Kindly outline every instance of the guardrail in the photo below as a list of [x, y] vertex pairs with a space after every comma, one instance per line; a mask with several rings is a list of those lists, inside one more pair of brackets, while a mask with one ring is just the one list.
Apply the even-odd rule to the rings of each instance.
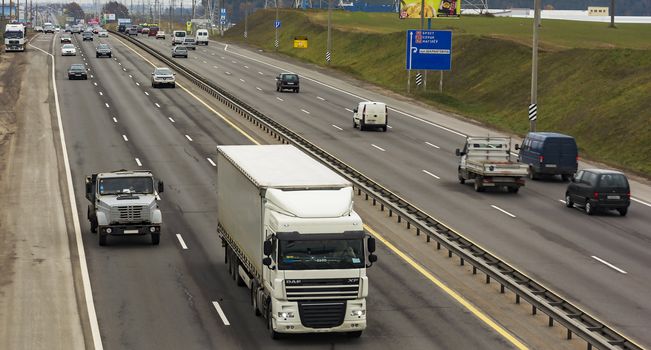
[[293, 144], [341, 174], [353, 183], [358, 195], [364, 195], [366, 200], [372, 200], [374, 207], [379, 204], [381, 212], [387, 209], [390, 217], [396, 216], [399, 224], [404, 220], [408, 229], [414, 227], [417, 236], [425, 232], [427, 241], [435, 240], [437, 249], [446, 248], [450, 257], [456, 255], [460, 260], [460, 265], [470, 264], [475, 275], [479, 269], [484, 275], [486, 283], [490, 283], [492, 279], [499, 282], [501, 294], [507, 289], [515, 295], [515, 302], [520, 303], [522, 299], [531, 305], [532, 315], [536, 315], [538, 310], [548, 316], [548, 326], [552, 327], [555, 321], [567, 329], [567, 339], [571, 339], [574, 334], [586, 341], [588, 350], [594, 347], [601, 349], [629, 349], [642, 350], [643, 348], [599, 320], [579, 308], [470, 240], [420, 209], [296, 133], [255, 109], [199, 74], [183, 66], [144, 43], [116, 32], [112, 32], [142, 49], [175, 70], [221, 102], [283, 143]]

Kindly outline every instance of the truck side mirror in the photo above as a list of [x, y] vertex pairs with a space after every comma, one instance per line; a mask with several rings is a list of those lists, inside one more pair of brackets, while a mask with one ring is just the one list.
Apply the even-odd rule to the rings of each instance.
[[519, 150], [520, 149], [520, 145], [519, 144], [515, 144], [514, 148], [516, 149], [514, 150]]
[[356, 113], [358, 112], [358, 108], [357, 107], [353, 109], [353, 112]]
[[373, 254], [370, 254], [368, 257], [368, 259], [370, 263], [374, 263], [378, 261], [377, 255]]
[[158, 182], [157, 191], [160, 193], [164, 192], [164, 185], [163, 181], [160, 181]]
[[270, 240], [266, 240], [265, 242], [264, 240], [263, 250], [263, 254], [268, 257], [268, 256], [272, 254], [272, 243]]
[[457, 156], [461, 156], [461, 152], [460, 149], [457, 148], [455, 151], [455, 155]]
[[375, 252], [376, 248], [376, 241], [374, 237], [369, 237], [367, 241], [368, 252], [371, 253]]
[[263, 258], [262, 262], [264, 266], [268, 266], [269, 267], [272, 263], [272, 262], [271, 258], [267, 256], [268, 257]]
[[86, 199], [92, 202], [93, 200], [93, 184], [92, 180], [90, 176], [86, 176], [85, 181], [85, 195]]

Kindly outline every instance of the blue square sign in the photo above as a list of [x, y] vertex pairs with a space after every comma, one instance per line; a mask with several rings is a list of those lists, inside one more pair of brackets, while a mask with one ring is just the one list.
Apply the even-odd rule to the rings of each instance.
[[406, 70], [450, 70], [451, 68], [452, 31], [430, 30], [407, 30]]

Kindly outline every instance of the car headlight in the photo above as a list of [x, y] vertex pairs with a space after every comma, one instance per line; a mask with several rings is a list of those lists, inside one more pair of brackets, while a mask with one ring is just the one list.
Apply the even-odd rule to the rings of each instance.
[[350, 315], [354, 317], [360, 317], [365, 315], [366, 311], [364, 310], [359, 309], [357, 310], [352, 310]]
[[294, 318], [294, 313], [292, 312], [278, 312], [278, 317], [281, 318], [285, 319], [288, 318]]
[[152, 233], [156, 232], [156, 228], [157, 227], [154, 226], [150, 227], [150, 232], [152, 232]]
[[108, 234], [112, 233], [112, 229], [111, 228], [107, 228], [106, 231], [107, 235]]

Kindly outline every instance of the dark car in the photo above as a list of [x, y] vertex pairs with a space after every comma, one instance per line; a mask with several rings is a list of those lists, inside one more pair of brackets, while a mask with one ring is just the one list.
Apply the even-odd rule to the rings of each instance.
[[62, 34], [64, 35], [61, 35], [60, 40], [61, 43], [72, 43], [72, 39], [70, 35], [66, 34]]
[[571, 208], [575, 205], [583, 207], [588, 215], [593, 215], [598, 209], [614, 209], [618, 211], [621, 216], [626, 216], [630, 202], [630, 189], [628, 181], [626, 177], [623, 173], [611, 170], [593, 169], [580, 170], [572, 179], [565, 193], [565, 202], [566, 206]]
[[126, 31], [126, 25], [124, 24], [120, 24], [118, 27], [118, 32], [123, 33]]
[[159, 27], [150, 27], [149, 29], [148, 36], [151, 37], [155, 37], [159, 30]]
[[280, 73], [276, 78], [276, 91], [280, 92], [286, 89], [292, 90], [297, 93], [300, 91], [299, 84], [299, 78], [297, 74], [291, 73]]
[[99, 44], [96, 49], [96, 58], [102, 57], [106, 57], [111, 58], [112, 56], [112, 52], [108, 44]]
[[95, 40], [93, 38], [93, 33], [90, 31], [85, 31], [82, 33], [82, 37], [83, 41], [89, 40], [91, 41]]
[[182, 57], [187, 58], [188, 56], [188, 51], [186, 47], [184, 46], [175, 46], [172, 50], [172, 57]]
[[78, 79], [88, 80], [87, 74], [86, 67], [82, 64], [72, 64], [69, 69], [68, 72], [68, 76], [69, 80]]
[[518, 162], [529, 165], [529, 177], [533, 180], [542, 175], [560, 175], [565, 182], [578, 170], [578, 151], [575, 139], [571, 136], [558, 133], [548, 132], [529, 132], [525, 138], [519, 151]]

